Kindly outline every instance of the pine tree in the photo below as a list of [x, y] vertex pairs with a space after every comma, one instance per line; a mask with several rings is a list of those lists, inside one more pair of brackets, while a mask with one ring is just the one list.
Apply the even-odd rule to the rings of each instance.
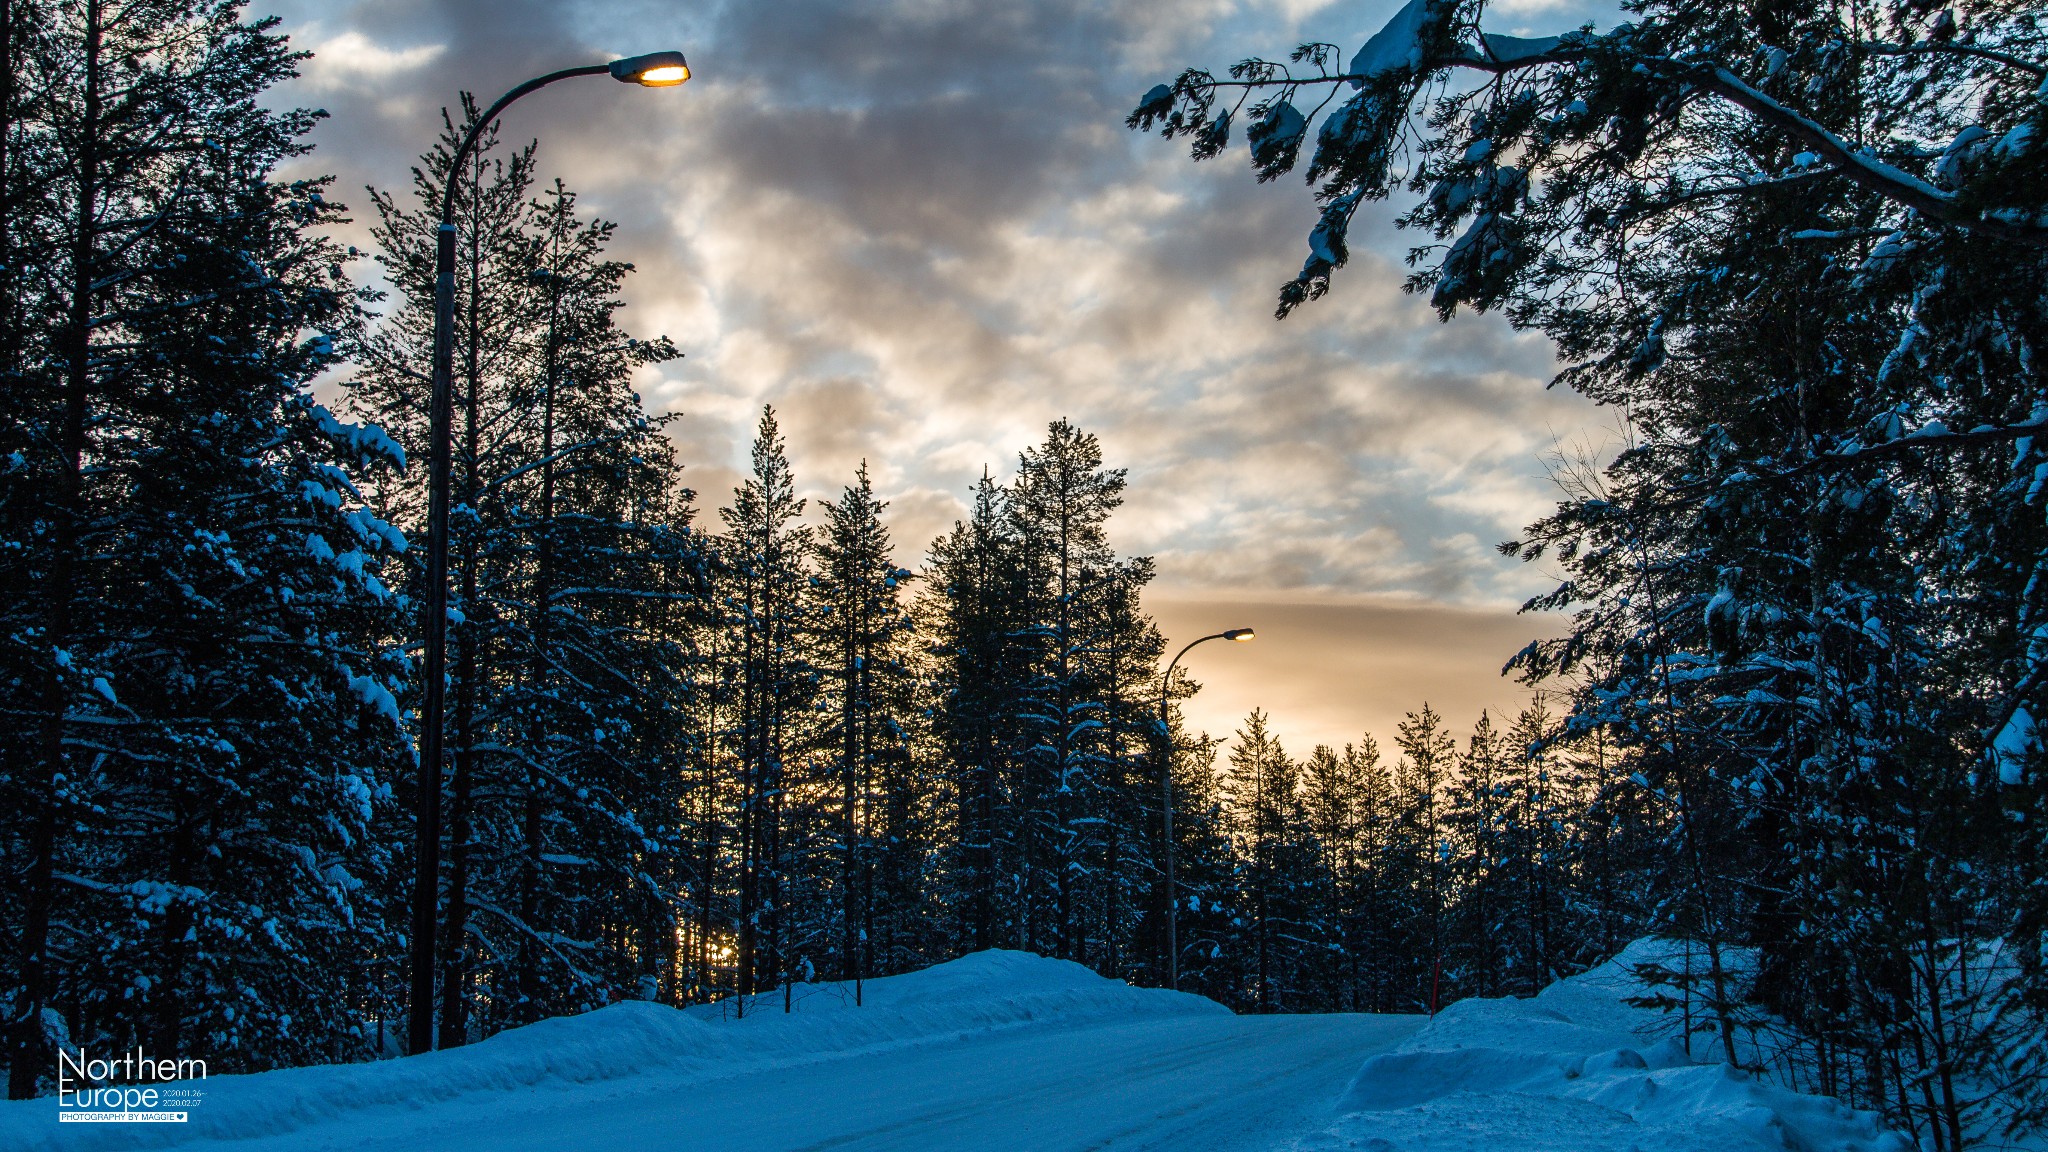
[[392, 777], [403, 748], [393, 691], [403, 664], [389, 643], [402, 600], [384, 578], [404, 538], [364, 508], [355, 481], [404, 458], [382, 433], [341, 423], [311, 399], [305, 383], [335, 362], [335, 341], [354, 321], [343, 253], [320, 233], [340, 219], [321, 182], [277, 183], [275, 167], [300, 153], [317, 113], [268, 110], [260, 100], [297, 62], [271, 21], [244, 22], [233, 6], [162, 2], [116, 7], [83, 2], [8, 6], [7, 258], [8, 461], [0, 476], [7, 531], [6, 707], [31, 735], [7, 737], [5, 835], [23, 878], [3, 907], [18, 960], [10, 984], [10, 1095], [33, 1095], [53, 1042], [205, 1052], [216, 1067], [243, 1070], [360, 1052], [359, 1012], [371, 998], [363, 964], [390, 943], [377, 893]]
[[1011, 938], [1010, 926], [1020, 923], [1013, 901], [1021, 888], [1014, 813], [1015, 757], [1021, 740], [1014, 703], [1026, 675], [1025, 653], [1017, 638], [1023, 627], [1023, 569], [1005, 508], [1006, 492], [985, 472], [976, 486], [971, 517], [931, 546], [920, 630], [928, 638], [930, 722], [939, 759], [953, 768], [949, 788], [955, 802], [949, 902], [959, 913], [961, 946], [968, 951], [994, 947]]
[[1514, 909], [1503, 922], [1502, 943], [1508, 955], [1504, 977], [1515, 994], [1532, 996], [1560, 976], [1560, 957], [1556, 952], [1557, 934], [1566, 927], [1560, 902], [1565, 877], [1563, 832], [1571, 820], [1573, 798], [1563, 792], [1553, 745], [1557, 735], [1552, 719], [1540, 701], [1520, 712], [1505, 738], [1503, 791], [1501, 877]]
[[1412, 959], [1399, 993], [1407, 1004], [1435, 1013], [1442, 1005], [1448, 903], [1451, 895], [1448, 868], [1452, 850], [1448, 835], [1448, 790], [1455, 767], [1455, 742], [1438, 715], [1425, 703], [1421, 711], [1408, 713], [1399, 725], [1396, 743], [1402, 754], [1395, 772], [1395, 820], [1390, 853], [1397, 865], [1397, 886], [1406, 887], [1404, 915], [1408, 928], [1400, 942]]
[[[1173, 736], [1180, 753], [1173, 758], [1174, 829], [1176, 860], [1176, 892], [1179, 899], [1180, 989], [1233, 1005], [1243, 1005], [1244, 982], [1239, 948], [1242, 924], [1238, 861], [1232, 838], [1232, 813], [1227, 810], [1224, 789], [1216, 768], [1217, 744], [1204, 731], [1184, 738], [1176, 725]], [[1166, 933], [1163, 921], [1164, 883], [1157, 883], [1158, 897], [1147, 902], [1147, 916], [1155, 922], [1149, 933], [1163, 951]], [[1163, 985], [1166, 971], [1163, 961], [1151, 973]], [[1176, 688], [1186, 682], [1176, 675]]]
[[[486, 1000], [512, 1000], [515, 1020], [572, 1011], [625, 995], [644, 995], [673, 939], [674, 893], [658, 880], [679, 843], [668, 831], [680, 791], [672, 760], [695, 745], [672, 729], [672, 710], [688, 705], [698, 667], [691, 640], [706, 589], [701, 553], [671, 448], [629, 385], [633, 369], [674, 355], [667, 342], [630, 340], [616, 326], [617, 294], [630, 266], [603, 258], [613, 226], [579, 219], [572, 195], [559, 183], [528, 205], [521, 230], [534, 297], [521, 330], [519, 369], [505, 383], [504, 457], [478, 491], [477, 535], [492, 546], [478, 564], [494, 627], [479, 632], [502, 657], [478, 666], [479, 688], [492, 702], [478, 717], [479, 735], [495, 734], [496, 795], [518, 795], [518, 810], [489, 813], [492, 831], [482, 847], [503, 869], [479, 906], [518, 940], [513, 958], [492, 955], [501, 983], [483, 990]], [[460, 919], [451, 873], [449, 921]]]
[[1513, 966], [1506, 928], [1516, 917], [1518, 898], [1513, 858], [1508, 751], [1486, 712], [1482, 713], [1459, 760], [1456, 778], [1447, 789], [1445, 823], [1456, 854], [1450, 868], [1458, 909], [1447, 943], [1447, 988], [1485, 997], [1500, 995], [1502, 979]]
[[1303, 807], [1314, 855], [1315, 873], [1310, 917], [1320, 948], [1311, 963], [1310, 985], [1317, 1005], [1325, 1010], [1357, 1010], [1360, 975], [1357, 964], [1359, 894], [1361, 886], [1364, 803], [1358, 756], [1341, 756], [1328, 745], [1317, 745], [1302, 765]]
[[[874, 969], [877, 943], [884, 958], [892, 957], [906, 915], [919, 903], [909, 883], [908, 855], [912, 850], [908, 735], [910, 675], [904, 644], [911, 622], [899, 599], [912, 574], [894, 564], [888, 533], [879, 516], [887, 504], [875, 498], [865, 462], [837, 502], [826, 505], [827, 526], [818, 544], [818, 665], [824, 673], [823, 700], [831, 718], [819, 741], [835, 757], [839, 804], [836, 853], [838, 857], [839, 978], [857, 983]], [[877, 906], [877, 876], [881, 881], [881, 905]]]
[[1106, 537], [1106, 520], [1120, 503], [1125, 481], [1123, 471], [1104, 469], [1098, 440], [1060, 419], [1049, 427], [1045, 443], [1021, 454], [1018, 475], [1009, 492], [1008, 508], [1024, 567], [1031, 620], [1024, 637], [1032, 646], [1032, 678], [1023, 686], [1020, 839], [1026, 883], [1021, 938], [1034, 947], [1050, 946], [1061, 959], [1080, 956], [1080, 882], [1099, 846], [1096, 836], [1106, 798], [1100, 750], [1105, 704], [1097, 698], [1101, 681], [1089, 652], [1098, 646], [1089, 606], [1113, 586], [1117, 564]]
[[[451, 517], [459, 590], [445, 876], [441, 1044], [638, 993], [666, 953], [673, 897], [655, 877], [672, 872], [661, 850], [673, 851], [674, 775], [660, 769], [691, 742], [670, 720], [695, 689], [691, 633], [704, 591], [701, 553], [671, 450], [631, 389], [632, 370], [675, 355], [668, 342], [630, 340], [616, 326], [617, 294], [630, 267], [603, 257], [613, 226], [583, 219], [562, 183], [531, 200], [535, 145], [497, 162], [491, 132], [457, 186], [464, 243], [458, 250], [461, 433], [457, 456], [458, 503]], [[438, 195], [459, 130], [452, 119], [415, 174], [416, 209], [378, 195], [383, 261], [406, 300], [365, 345], [352, 399], [425, 451], [425, 365], [431, 352], [431, 274]], [[399, 487], [384, 494], [395, 515], [422, 516], [418, 491]]]
[[1302, 825], [1298, 767], [1268, 728], [1264, 712], [1254, 709], [1236, 735], [1226, 793], [1241, 870], [1240, 913], [1248, 969], [1240, 1001], [1251, 1011], [1264, 1014], [1293, 1006], [1300, 972], [1310, 853], [1297, 832]]
[[[531, 299], [518, 229], [534, 173], [535, 143], [500, 158], [496, 125], [487, 128], [462, 172], [452, 170], [454, 151], [482, 111], [466, 92], [459, 123], [444, 108], [441, 137], [411, 173], [416, 207], [406, 208], [392, 194], [369, 190], [379, 220], [372, 230], [386, 274], [403, 297], [398, 311], [368, 335], [356, 357], [363, 369], [349, 384], [352, 409], [388, 428], [416, 459], [428, 459], [435, 256], [441, 191], [453, 180], [458, 228], [455, 322], [457, 330], [456, 397], [462, 420], [453, 448], [454, 505], [450, 510], [451, 619], [454, 701], [445, 743], [454, 762], [443, 803], [449, 842], [444, 848], [447, 930], [440, 933], [442, 998], [438, 1044], [459, 1046], [468, 1038], [472, 954], [469, 922], [474, 786], [486, 769], [479, 765], [480, 713], [492, 709], [490, 664], [501, 657], [491, 599], [479, 596], [483, 557], [504, 551], [488, 540], [480, 512], [485, 472], [506, 470], [504, 459], [521, 455], [522, 444], [507, 451], [501, 431], [488, 437], [496, 451], [486, 453], [484, 429], [507, 421], [506, 381], [521, 374], [518, 331]], [[425, 537], [425, 485], [415, 482], [381, 492], [385, 514]]]
[[1392, 775], [1383, 762], [1377, 742], [1367, 733], [1357, 744], [1347, 744], [1343, 753], [1345, 778], [1350, 782], [1356, 834], [1354, 871], [1348, 899], [1349, 912], [1343, 937], [1354, 1006], [1349, 1010], [1387, 1012], [1396, 1010], [1396, 964], [1397, 918], [1400, 913], [1401, 878], [1407, 873], [1395, 856], [1397, 808]]
[[1151, 904], [1152, 877], [1160, 871], [1152, 828], [1157, 821], [1156, 778], [1156, 669], [1165, 641], [1142, 607], [1141, 593], [1156, 571], [1149, 557], [1115, 562], [1090, 605], [1089, 630], [1095, 638], [1083, 655], [1089, 661], [1100, 706], [1096, 766], [1102, 783], [1093, 892], [1100, 943], [1089, 960], [1100, 970], [1112, 975], [1134, 973], [1146, 951], [1136, 939], [1143, 909]]
[[802, 649], [809, 621], [806, 563], [814, 548], [813, 529], [797, 522], [805, 502], [797, 497], [773, 408], [764, 408], [752, 450], [752, 472], [720, 515], [727, 528], [722, 554], [727, 626], [736, 633], [731, 655], [737, 711], [729, 731], [739, 776], [740, 873], [737, 934], [738, 996], [744, 998], [790, 978], [795, 957], [786, 949], [790, 910], [785, 901], [792, 870], [789, 851], [794, 845], [783, 817], [793, 782], [793, 762], [803, 756], [813, 735], [807, 720], [813, 689], [813, 670]]

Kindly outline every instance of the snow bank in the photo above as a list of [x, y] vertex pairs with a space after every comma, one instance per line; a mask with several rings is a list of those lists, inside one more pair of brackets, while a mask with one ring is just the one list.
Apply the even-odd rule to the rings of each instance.
[[657, 1072], [669, 1082], [688, 1082], [891, 1049], [1037, 1023], [1083, 1026], [1133, 1018], [1228, 1012], [1214, 1002], [1189, 994], [1137, 988], [1098, 976], [1079, 964], [993, 949], [914, 973], [868, 981], [858, 1009], [850, 985], [796, 985], [793, 1012], [784, 1014], [781, 990], [753, 999], [743, 1020], [716, 1004], [682, 1010], [636, 1001], [506, 1031], [481, 1043], [402, 1060], [211, 1077], [201, 1084], [205, 1096], [186, 1124], [58, 1124], [53, 1098], [0, 1104], [0, 1147], [11, 1150], [157, 1147], [197, 1140], [273, 1136], [335, 1121], [367, 1121], [380, 1112], [412, 1111], [476, 1094], [600, 1083]]
[[1697, 1064], [1688, 1059], [1679, 1038], [1647, 1039], [1673, 1030], [1669, 1017], [1624, 1002], [1647, 991], [1633, 973], [1641, 962], [1675, 963], [1670, 942], [1643, 939], [1604, 966], [1553, 985], [1531, 1000], [1470, 999], [1454, 1004], [1395, 1050], [1366, 1060], [1338, 1105], [1344, 1115], [1332, 1128], [1298, 1144], [1299, 1149], [1355, 1149], [1365, 1152], [1759, 1152], [1913, 1152], [1911, 1143], [1884, 1128], [1876, 1114], [1855, 1111], [1831, 1099], [1798, 1094], [1764, 1083], [1723, 1064]]

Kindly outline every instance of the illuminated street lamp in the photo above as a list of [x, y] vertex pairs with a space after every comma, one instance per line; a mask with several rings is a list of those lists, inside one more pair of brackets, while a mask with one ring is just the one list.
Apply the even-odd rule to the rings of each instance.
[[1162, 794], [1162, 820], [1165, 860], [1167, 908], [1169, 987], [1178, 990], [1177, 897], [1172, 812], [1171, 769], [1174, 749], [1168, 714], [1171, 677], [1181, 658], [1194, 647], [1207, 641], [1221, 639], [1247, 643], [1255, 638], [1254, 629], [1247, 627], [1233, 629], [1199, 638], [1185, 646], [1169, 664], [1162, 680], [1159, 711], [1159, 725], [1163, 751], [1160, 773]]
[[501, 97], [473, 124], [452, 155], [441, 201], [437, 241], [430, 421], [430, 498], [426, 572], [426, 624], [417, 836], [417, 866], [412, 915], [407, 1053], [416, 1054], [433, 1049], [434, 958], [438, 910], [439, 800], [442, 764], [447, 626], [447, 574], [451, 457], [454, 268], [456, 231], [453, 221], [456, 179], [480, 135], [514, 100], [553, 83], [576, 76], [609, 75], [622, 82], [649, 87], [673, 87], [689, 80], [690, 70], [681, 51], [664, 51], [554, 72], [522, 83]]

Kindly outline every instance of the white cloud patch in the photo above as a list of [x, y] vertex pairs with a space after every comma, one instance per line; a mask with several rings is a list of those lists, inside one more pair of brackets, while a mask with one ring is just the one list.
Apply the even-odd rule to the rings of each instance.
[[349, 29], [323, 39], [316, 38], [317, 32], [308, 32], [302, 39], [315, 56], [303, 66], [303, 83], [317, 91], [366, 90], [390, 83], [401, 75], [423, 69], [447, 52], [446, 44], [422, 44], [395, 48], [378, 43], [360, 31]]

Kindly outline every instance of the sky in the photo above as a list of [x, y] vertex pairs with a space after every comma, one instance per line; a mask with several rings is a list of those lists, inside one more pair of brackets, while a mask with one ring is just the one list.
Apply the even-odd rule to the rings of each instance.
[[[636, 265], [621, 322], [637, 336], [668, 335], [686, 354], [636, 382], [650, 410], [683, 413], [670, 427], [706, 520], [731, 496], [763, 405], [775, 405], [802, 494], [830, 499], [865, 459], [906, 567], [959, 516], [984, 466], [1001, 480], [1058, 417], [1099, 436], [1108, 465], [1128, 469], [1128, 498], [1110, 526], [1118, 550], [1158, 560], [1148, 606], [1173, 645], [1235, 625], [1259, 628], [1255, 643], [1197, 648], [1184, 665], [1206, 688], [1186, 709], [1192, 725], [1225, 736], [1257, 705], [1293, 750], [1374, 734], [1387, 743], [1400, 716], [1427, 701], [1459, 727], [1529, 699], [1499, 669], [1528, 639], [1562, 630], [1560, 618], [1516, 615], [1521, 600], [1551, 588], [1559, 574], [1499, 556], [1494, 547], [1555, 504], [1548, 463], [1556, 452], [1603, 451], [1612, 421], [1581, 398], [1546, 386], [1556, 366], [1547, 340], [1470, 314], [1446, 324], [1401, 287], [1412, 237], [1393, 226], [1399, 202], [1363, 211], [1330, 296], [1275, 321], [1275, 294], [1303, 261], [1316, 207], [1298, 178], [1257, 185], [1241, 140], [1220, 159], [1193, 165], [1183, 145], [1123, 127], [1140, 94], [1192, 64], [1221, 74], [1234, 61], [1324, 39], [1351, 52], [1399, 6], [1391, 0], [794, 0], [684, 4], [669, 0], [281, 0], [261, 5], [311, 57], [277, 100], [329, 111], [293, 175], [334, 174], [337, 200], [366, 207], [365, 184], [399, 191], [461, 89], [486, 99], [543, 71], [673, 46], [689, 55], [692, 81], [659, 91], [582, 78], [524, 98], [503, 121], [508, 139], [538, 139], [541, 179], [564, 178], [588, 210], [618, 223], [614, 253]], [[1557, 32], [1603, 14], [1578, 0], [1495, 0], [1489, 26], [1511, 34]]]

